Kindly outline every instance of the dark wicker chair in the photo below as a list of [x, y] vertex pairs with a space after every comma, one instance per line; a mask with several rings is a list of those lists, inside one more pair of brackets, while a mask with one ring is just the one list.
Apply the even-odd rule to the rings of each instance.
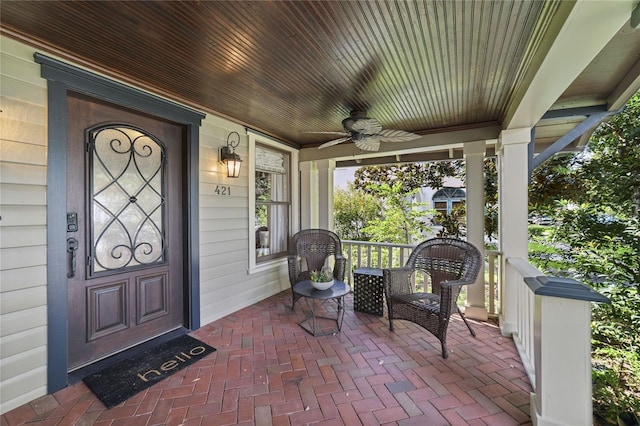
[[346, 261], [342, 254], [341, 242], [338, 236], [331, 231], [322, 229], [306, 229], [298, 232], [291, 239], [288, 252], [288, 265], [289, 277], [292, 290], [292, 310], [299, 296], [293, 292], [294, 285], [302, 281], [310, 279], [310, 272], [314, 270], [321, 270], [327, 263], [329, 257], [334, 256], [333, 275], [334, 279], [344, 282], [345, 268]]
[[[387, 305], [390, 331], [394, 330], [393, 321], [401, 319], [413, 322], [423, 327], [437, 337], [441, 343], [443, 358], [447, 358], [446, 335], [450, 317], [456, 311], [461, 315], [471, 334], [475, 337], [475, 333], [457, 305], [457, 299], [462, 286], [474, 284], [479, 273], [483, 259], [477, 248], [468, 242], [450, 238], [435, 238], [423, 242], [416, 246], [403, 268], [383, 269], [383, 280]], [[415, 271], [422, 271], [425, 278], [425, 292], [415, 292], [413, 282]], [[427, 292], [428, 283], [432, 291]]]

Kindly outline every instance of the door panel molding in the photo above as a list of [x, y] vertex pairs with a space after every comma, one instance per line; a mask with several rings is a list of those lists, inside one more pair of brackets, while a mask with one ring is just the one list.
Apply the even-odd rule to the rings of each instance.
[[136, 278], [136, 289], [137, 309], [136, 313], [137, 325], [169, 314], [169, 298], [168, 273], [162, 273]]
[[68, 91], [75, 91], [103, 100], [185, 125], [187, 137], [184, 161], [184, 185], [183, 196], [184, 216], [184, 255], [188, 260], [184, 270], [185, 316], [189, 330], [200, 328], [200, 314], [198, 192], [199, 127], [205, 115], [197, 111], [46, 56], [36, 52], [34, 61], [41, 65], [41, 77], [47, 79], [48, 141], [47, 194], [48, 203], [47, 214], [47, 296], [48, 300], [47, 319], [48, 346], [47, 361], [47, 392], [52, 393], [68, 386], [67, 357], [67, 301], [66, 296], [67, 274], [66, 228], [67, 112], [66, 100]]
[[127, 313], [129, 304], [128, 280], [105, 284], [87, 288], [87, 299], [90, 306], [89, 313], [94, 313], [87, 318], [88, 330], [87, 340], [91, 341], [108, 335], [129, 328], [128, 317]]

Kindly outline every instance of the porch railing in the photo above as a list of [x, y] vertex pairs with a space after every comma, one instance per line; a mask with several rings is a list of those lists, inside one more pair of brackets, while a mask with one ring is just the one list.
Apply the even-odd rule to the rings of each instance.
[[[353, 272], [359, 268], [384, 268], [399, 267], [405, 264], [414, 246], [405, 244], [385, 243], [344, 240], [342, 242], [343, 254], [346, 259], [346, 274], [345, 279], [349, 285], [353, 285]], [[501, 252], [488, 250], [485, 253], [485, 304], [489, 317], [497, 318], [499, 314], [500, 300], [500, 287], [498, 279], [501, 275], [500, 270], [500, 260]], [[467, 296], [463, 292], [461, 299]]]
[[399, 267], [404, 265], [414, 246], [405, 244], [384, 243], [343, 240], [342, 243], [343, 254], [346, 259], [346, 274], [345, 278], [348, 284], [352, 285], [353, 281], [353, 272], [359, 268], [377, 268], [382, 269], [386, 268]]

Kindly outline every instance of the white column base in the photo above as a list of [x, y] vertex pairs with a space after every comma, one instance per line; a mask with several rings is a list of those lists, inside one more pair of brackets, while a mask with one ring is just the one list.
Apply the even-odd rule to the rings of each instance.
[[540, 412], [540, 410], [537, 404], [537, 399], [535, 393], [531, 392], [530, 395], [530, 407], [532, 426], [568, 426], [563, 423], [560, 423], [544, 417]]
[[488, 321], [488, 313], [485, 307], [481, 307], [469, 306], [465, 306], [464, 313], [467, 318], [482, 321]]

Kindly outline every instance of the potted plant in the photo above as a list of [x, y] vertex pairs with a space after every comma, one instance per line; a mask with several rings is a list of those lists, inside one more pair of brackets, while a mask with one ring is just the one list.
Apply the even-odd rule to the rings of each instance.
[[326, 290], [330, 288], [333, 284], [333, 280], [332, 271], [326, 267], [319, 271], [315, 270], [310, 272], [310, 279], [313, 287], [318, 290]]

